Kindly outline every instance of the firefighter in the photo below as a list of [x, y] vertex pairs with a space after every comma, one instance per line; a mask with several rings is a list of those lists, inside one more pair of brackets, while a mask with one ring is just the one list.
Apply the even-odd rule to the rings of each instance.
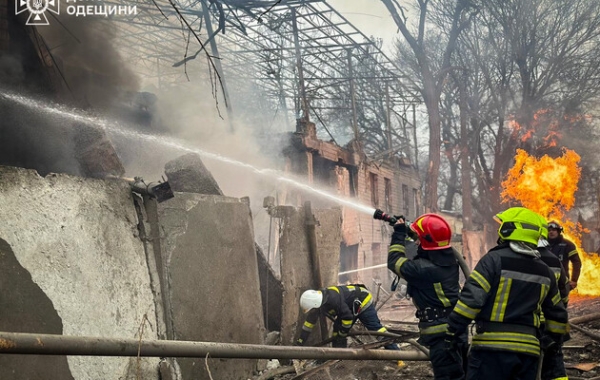
[[[542, 358], [541, 380], [559, 380], [568, 379], [564, 363], [564, 358], [562, 350], [562, 345], [553, 345], [551, 338], [545, 334], [544, 328], [542, 328], [542, 338], [540, 339], [543, 347], [545, 342], [549, 343], [550, 347], [547, 347]], [[566, 309], [568, 302], [569, 286], [568, 281], [568, 277], [558, 257], [556, 256], [547, 248], [549, 244], [547, 241], [548, 237], [548, 229], [543, 226], [540, 240], [538, 244], [538, 250], [541, 255], [541, 260], [548, 265], [555, 275], [559, 292], [563, 303]], [[566, 335], [564, 341], [568, 340]], [[541, 324], [545, 324], [544, 319]]]
[[[381, 323], [373, 303], [372, 293], [362, 283], [354, 285], [343, 285], [333, 286], [317, 290], [308, 290], [303, 293], [300, 299], [300, 303], [304, 313], [308, 313], [302, 328], [300, 335], [295, 344], [301, 346], [305, 344], [321, 313], [333, 321], [333, 336], [332, 347], [343, 348], [347, 347], [347, 335], [356, 321], [360, 320], [367, 330], [371, 331], [386, 332], [387, 330]], [[385, 346], [386, 349], [399, 350], [396, 343]]]
[[545, 220], [535, 212], [522, 207], [512, 207], [497, 215], [500, 224], [498, 245], [481, 258], [464, 285], [458, 301], [448, 320], [448, 345], [452, 346], [456, 340], [455, 336], [464, 332], [471, 321], [475, 319], [476, 333], [472, 338], [468, 361], [467, 380], [482, 379], [490, 380], [501, 379], [534, 380], [539, 366], [540, 348], [539, 332], [540, 326], [540, 309], [545, 315], [545, 333], [555, 345], [561, 344], [563, 336], [568, 332], [567, 313], [559, 293], [554, 272], [541, 260], [537, 246]]
[[[407, 282], [407, 291], [417, 309], [416, 315], [419, 320], [419, 343], [429, 348], [434, 377], [437, 380], [464, 379], [463, 354], [467, 347], [467, 331], [457, 335], [460, 344], [449, 348], [444, 344], [447, 330], [447, 317], [458, 300], [459, 290], [459, 267], [450, 244], [452, 232], [447, 222], [440, 216], [433, 214], [424, 214], [416, 219], [409, 227], [401, 216], [394, 227], [388, 254], [388, 268]], [[406, 245], [407, 227], [416, 234], [417, 256], [411, 260], [406, 257]]]
[[570, 289], [574, 289], [576, 288], [582, 265], [577, 248], [574, 243], [563, 237], [563, 228], [558, 222], [553, 221], [548, 224], [548, 234], [549, 250], [557, 256], [561, 261], [567, 275], [569, 274], [569, 262], [571, 262], [572, 268], [572, 272], [569, 283]]

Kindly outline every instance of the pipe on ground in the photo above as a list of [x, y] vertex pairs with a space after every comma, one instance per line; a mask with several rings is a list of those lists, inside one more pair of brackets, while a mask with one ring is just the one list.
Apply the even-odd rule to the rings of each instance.
[[425, 361], [430, 359], [423, 352], [413, 351], [377, 350], [284, 346], [274, 346], [247, 344], [182, 341], [123, 339], [111, 338], [4, 332], [0, 332], [0, 354], [70, 355], [77, 356], [183, 357], [199, 357], [253, 359], [299, 359], [386, 360]]

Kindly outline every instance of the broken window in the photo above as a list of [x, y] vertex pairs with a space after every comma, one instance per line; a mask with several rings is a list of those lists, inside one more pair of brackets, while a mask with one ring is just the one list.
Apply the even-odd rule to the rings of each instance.
[[[341, 242], [340, 249], [340, 268], [339, 272], [343, 273], [347, 271], [355, 270], [358, 266], [358, 244], [348, 246]], [[357, 274], [356, 272], [352, 272], [354, 273], [343, 274], [339, 276], [340, 283], [355, 282]]]
[[418, 190], [413, 188], [413, 198], [415, 214], [415, 218], [420, 212], [419, 211], [419, 203]]
[[358, 190], [358, 179], [357, 172], [356, 168], [349, 168], [348, 170], [349, 174], [350, 190], [350, 196], [352, 197], [356, 197], [358, 193], [357, 188]]
[[402, 185], [402, 204], [401, 206], [403, 215], [408, 217], [410, 208], [409, 194], [409, 190], [407, 185]]
[[385, 190], [385, 206], [386, 212], [392, 213], [393, 212], [392, 203], [392, 195], [391, 197], [392, 191], [392, 184], [390, 179], [388, 178], [384, 178]]
[[369, 173], [371, 196], [372, 205], [377, 208], [378, 206], [379, 208], [378, 189], [378, 178], [377, 174], [373, 173]]

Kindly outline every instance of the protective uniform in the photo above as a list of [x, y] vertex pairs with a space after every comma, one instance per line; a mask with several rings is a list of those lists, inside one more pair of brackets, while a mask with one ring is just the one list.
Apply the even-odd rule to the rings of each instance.
[[[322, 296], [321, 305], [307, 311], [307, 315], [299, 337], [295, 344], [298, 345], [303, 345], [308, 338], [318, 320], [321, 313], [333, 321], [333, 338], [332, 347], [347, 347], [347, 336], [354, 323], [359, 319], [368, 331], [386, 332], [387, 330], [381, 323], [374, 306], [372, 294], [363, 285], [339, 285], [317, 290]], [[391, 344], [384, 347], [387, 349], [399, 349], [396, 344]]]
[[549, 244], [548, 248], [552, 253], [558, 257], [562, 264], [568, 277], [569, 274], [569, 261], [572, 265], [572, 273], [570, 277], [570, 281], [576, 284], [578, 281], [582, 265], [577, 248], [574, 243], [567, 239], [562, 235], [563, 229], [557, 222], [551, 222], [547, 225], [549, 229], [555, 229], [559, 231], [559, 236], [553, 239], [548, 239]]
[[540, 254], [536, 248], [545, 221], [540, 215], [521, 207], [515, 207], [498, 214], [501, 224], [499, 230], [500, 244], [483, 256], [467, 280], [456, 305], [448, 319], [449, 341], [456, 334], [462, 333], [473, 319], [476, 323], [476, 333], [473, 337], [469, 357], [467, 380], [484, 379], [489, 380], [506, 379], [535, 380], [539, 364], [540, 346], [540, 309], [545, 314], [546, 334], [555, 344], [560, 344], [563, 336], [568, 330], [566, 309], [562, 302], [554, 273], [540, 258]]
[[[547, 229], [542, 228], [542, 238], [538, 246], [538, 250], [541, 255], [541, 260], [548, 265], [555, 275], [561, 299], [566, 308], [568, 301], [568, 296], [569, 292], [568, 277], [559, 258], [552, 253], [547, 247]], [[567, 380], [566, 370], [564, 364], [564, 356], [562, 350], [562, 345], [545, 348], [542, 363], [541, 376], [541, 380]], [[542, 328], [542, 336], [541, 341], [552, 343], [551, 337], [546, 336]], [[542, 314], [542, 324], [545, 324], [544, 316]]]
[[459, 290], [459, 268], [450, 245], [451, 232], [446, 220], [434, 214], [425, 214], [417, 219], [410, 227], [419, 237], [419, 245], [416, 258], [409, 260], [406, 256], [405, 242], [407, 230], [406, 224], [402, 221], [395, 224], [388, 255], [388, 268], [407, 281], [408, 293], [411, 297], [416, 307], [420, 333], [419, 343], [430, 348], [430, 358], [436, 380], [464, 379], [463, 360], [463, 353], [467, 347], [467, 332], [462, 333], [459, 338], [460, 344], [447, 348], [445, 340], [447, 329], [447, 317], [458, 300]]

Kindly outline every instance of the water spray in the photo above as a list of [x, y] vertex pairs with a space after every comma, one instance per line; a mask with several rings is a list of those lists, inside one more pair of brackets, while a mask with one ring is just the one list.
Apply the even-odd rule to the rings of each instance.
[[[141, 139], [178, 150], [197, 154], [203, 157], [231, 164], [239, 167], [246, 168], [257, 174], [271, 178], [278, 181], [287, 183], [295, 187], [333, 201], [361, 212], [373, 215], [374, 219], [383, 220], [394, 226], [402, 216], [394, 216], [385, 213], [381, 210], [366, 206], [349, 199], [345, 199], [287, 177], [286, 173], [273, 169], [259, 168], [252, 165], [228, 158], [217, 154], [186, 146], [181, 141], [165, 136], [150, 135], [126, 128], [122, 123], [73, 111], [57, 105], [51, 106], [37, 100], [23, 96], [0, 91], [0, 97], [27, 107], [35, 109], [48, 114], [70, 119], [89, 126], [126, 137]], [[454, 249], [465, 276], [468, 277], [469, 269], [461, 255]], [[147, 186], [138, 187], [135, 180], [131, 185], [143, 193], [148, 190]], [[164, 189], [159, 186], [158, 190], [165, 190], [168, 195], [167, 185], [163, 185]], [[411, 231], [409, 227], [406, 231]]]
[[250, 170], [252, 172], [290, 185], [313, 194], [364, 213], [373, 214], [374, 209], [356, 202], [350, 199], [346, 199], [315, 188], [287, 176], [285, 172], [273, 169], [261, 168], [223, 156], [196, 148], [186, 146], [184, 142], [167, 136], [152, 135], [135, 131], [116, 121], [89, 115], [76, 111], [70, 110], [56, 104], [52, 105], [24, 96], [0, 91], [0, 97], [27, 107], [38, 110], [47, 114], [69, 119], [104, 131], [126, 137], [139, 139], [154, 143], [177, 150], [197, 154], [202, 157], [219, 161]]

